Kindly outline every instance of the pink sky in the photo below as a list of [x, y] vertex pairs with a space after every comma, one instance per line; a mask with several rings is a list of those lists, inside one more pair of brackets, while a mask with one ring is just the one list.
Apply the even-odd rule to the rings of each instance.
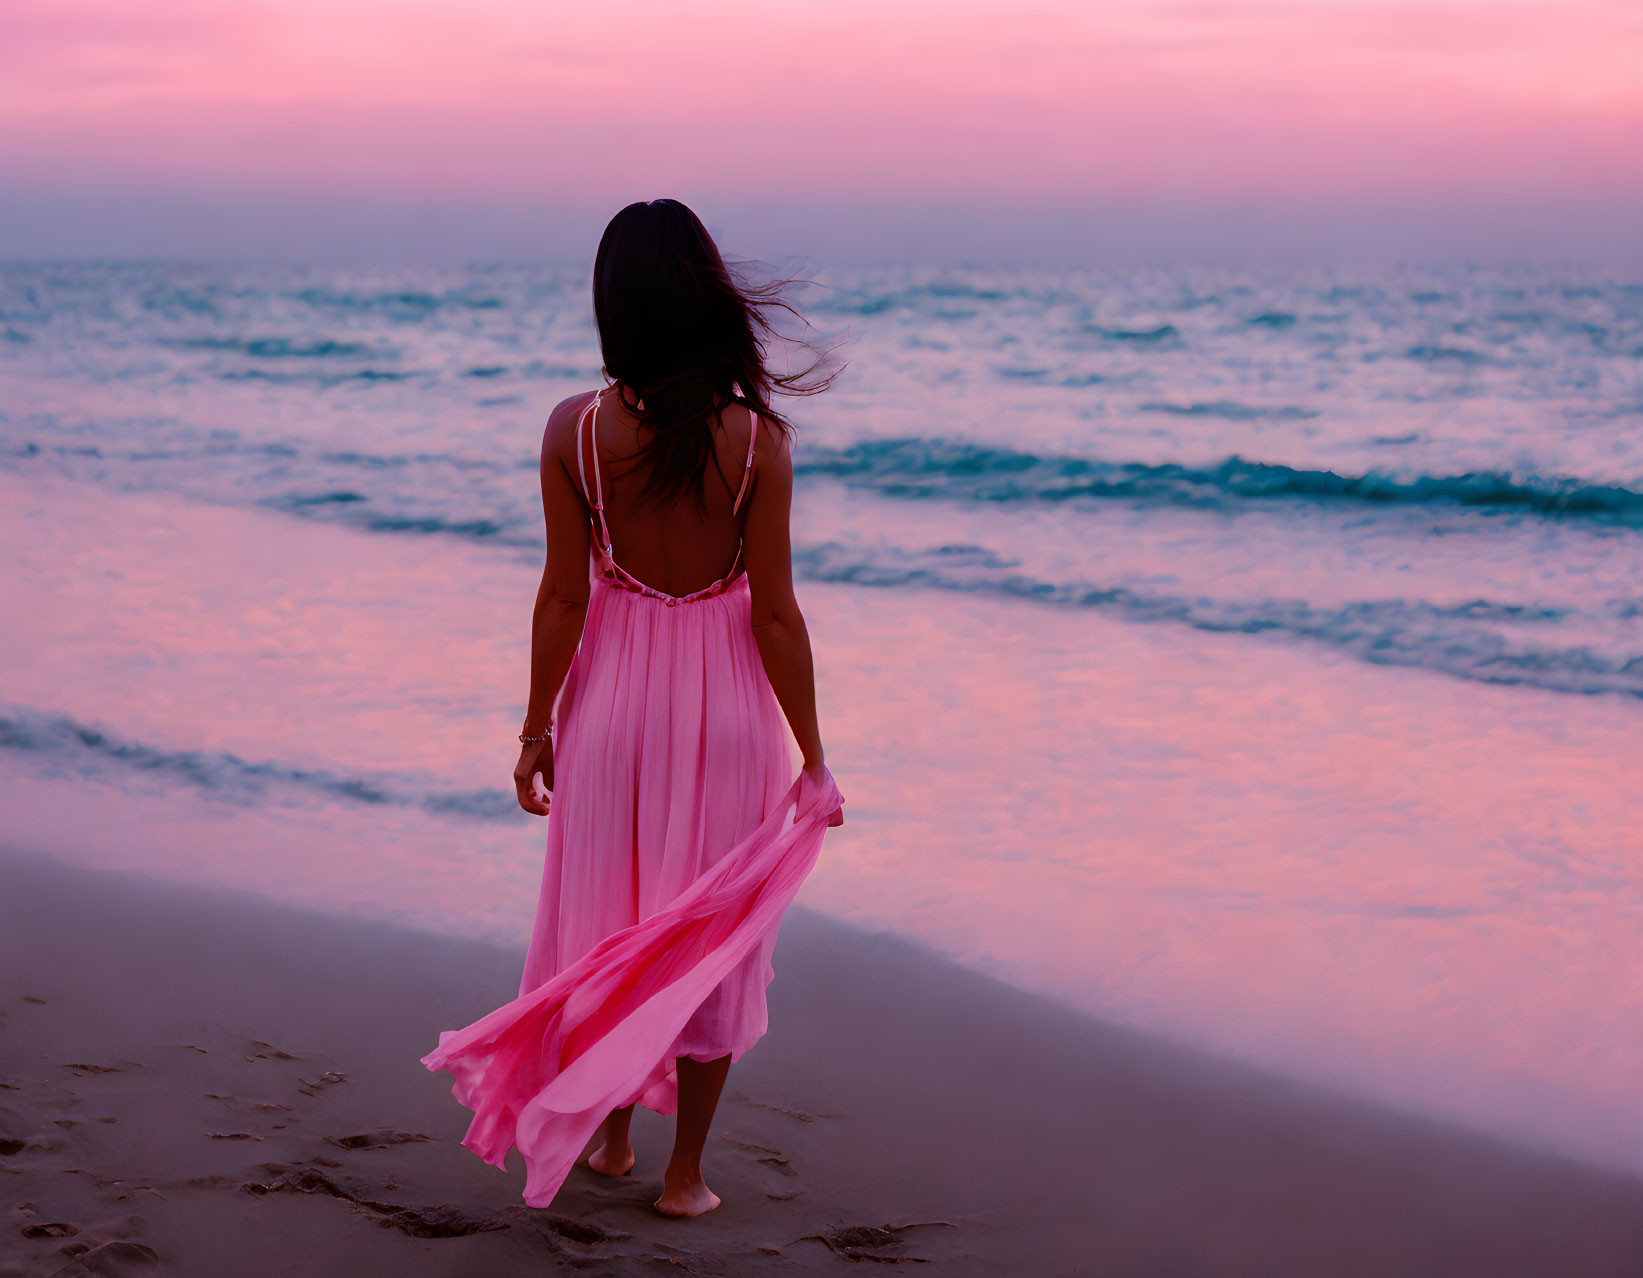
[[11, 0], [0, 50], [0, 167], [30, 193], [177, 190], [220, 197], [292, 197], [608, 207], [616, 199], [709, 192], [722, 199], [1022, 202], [1277, 201], [1628, 203], [1643, 199], [1643, 12], [1638, 0], [1260, 0], [908, 1], [881, 4], [615, 0], [571, 4], [489, 0], [249, 0]]

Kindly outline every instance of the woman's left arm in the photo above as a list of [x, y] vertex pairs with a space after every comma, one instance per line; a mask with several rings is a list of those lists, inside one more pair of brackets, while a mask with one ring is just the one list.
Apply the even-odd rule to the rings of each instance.
[[[589, 559], [591, 540], [588, 508], [568, 466], [575, 461], [576, 419], [588, 396], [577, 396], [563, 402], [551, 413], [544, 433], [540, 459], [540, 478], [546, 533], [546, 560], [532, 615], [529, 698], [522, 733], [527, 736], [543, 736], [551, 725], [554, 704], [582, 637], [589, 599]], [[520, 807], [535, 815], [547, 815], [549, 807], [534, 791], [534, 775], [541, 773], [546, 791], [551, 792], [554, 782], [552, 739], [523, 746], [513, 774]]]

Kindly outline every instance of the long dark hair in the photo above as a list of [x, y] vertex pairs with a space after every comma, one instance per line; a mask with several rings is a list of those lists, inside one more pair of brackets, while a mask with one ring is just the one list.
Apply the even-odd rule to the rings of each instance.
[[623, 400], [650, 434], [635, 457], [649, 462], [641, 498], [666, 506], [687, 495], [703, 505], [706, 463], [718, 465], [711, 427], [724, 407], [738, 398], [765, 420], [789, 435], [793, 424], [769, 403], [773, 395], [811, 395], [827, 388], [840, 369], [817, 375], [831, 350], [821, 350], [809, 367], [795, 373], [776, 373], [765, 367], [765, 339], [781, 338], [765, 312], [778, 308], [802, 319], [783, 294], [795, 280], [779, 279], [758, 283], [728, 267], [704, 225], [688, 207], [673, 199], [628, 204], [612, 218], [601, 239], [594, 264], [593, 302], [606, 374], [637, 393], [639, 404]]

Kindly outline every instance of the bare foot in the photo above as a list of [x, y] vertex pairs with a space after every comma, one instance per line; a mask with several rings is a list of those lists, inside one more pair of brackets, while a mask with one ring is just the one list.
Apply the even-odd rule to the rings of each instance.
[[635, 1162], [635, 1154], [631, 1144], [624, 1144], [620, 1149], [612, 1149], [609, 1144], [603, 1143], [588, 1156], [588, 1166], [597, 1173], [609, 1176], [621, 1176], [630, 1171]]
[[720, 1205], [721, 1199], [708, 1188], [703, 1181], [697, 1179], [679, 1184], [666, 1183], [661, 1197], [654, 1201], [654, 1208], [662, 1214], [673, 1217], [694, 1217], [707, 1213]]

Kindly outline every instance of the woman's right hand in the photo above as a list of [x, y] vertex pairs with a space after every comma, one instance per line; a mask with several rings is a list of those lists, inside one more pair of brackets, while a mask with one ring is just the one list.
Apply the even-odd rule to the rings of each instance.
[[[822, 759], [818, 758], [811, 762], [806, 762], [803, 767], [803, 773], [817, 784], [821, 784], [827, 774]], [[831, 813], [827, 824], [829, 828], [843, 825], [843, 810], [842, 805]]]

